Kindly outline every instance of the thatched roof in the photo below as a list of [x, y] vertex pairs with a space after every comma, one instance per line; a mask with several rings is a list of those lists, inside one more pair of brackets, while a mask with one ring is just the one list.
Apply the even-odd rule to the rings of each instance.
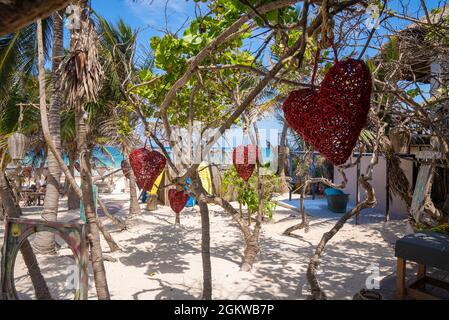
[[429, 83], [431, 78], [431, 66], [435, 59], [437, 54], [435, 50], [435, 41], [429, 41], [427, 36], [432, 28], [432, 26], [437, 26], [443, 23], [445, 18], [449, 15], [449, 5], [442, 8], [429, 16], [431, 23], [428, 22], [429, 19], [425, 16], [405, 28], [405, 29], [390, 37], [390, 41], [382, 48], [382, 53], [374, 59], [384, 61], [390, 59], [393, 55], [393, 59], [399, 61], [401, 67], [399, 80], [414, 81], [425, 83]]

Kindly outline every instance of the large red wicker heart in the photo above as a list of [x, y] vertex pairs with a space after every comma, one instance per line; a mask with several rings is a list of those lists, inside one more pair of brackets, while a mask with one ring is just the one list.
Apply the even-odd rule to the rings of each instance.
[[137, 149], [130, 153], [129, 157], [129, 161], [132, 169], [135, 176], [138, 187], [146, 191], [150, 191], [153, 185], [157, 178], [161, 173], [164, 169], [166, 164], [166, 159], [160, 152], [153, 150], [149, 150], [145, 148]]
[[130, 173], [131, 168], [128, 161], [126, 160], [122, 160], [121, 163], [121, 168], [124, 175], [127, 179], [129, 179]]
[[171, 189], [168, 191], [168, 195], [170, 206], [175, 213], [178, 214], [181, 212], [188, 202], [189, 196], [186, 191], [179, 191], [175, 189]]
[[245, 146], [239, 146], [233, 150], [233, 163], [239, 176], [245, 181], [248, 181], [254, 171], [256, 164], [258, 160], [258, 148], [253, 145], [249, 145]]
[[371, 75], [365, 63], [359, 60], [350, 59], [336, 63], [328, 72], [322, 82], [319, 92], [312, 89], [303, 89], [292, 92], [284, 102], [283, 107], [285, 118], [290, 127], [296, 131], [318, 151], [335, 165], [343, 165], [350, 156], [362, 129], [366, 125], [367, 117], [369, 112], [372, 87]]

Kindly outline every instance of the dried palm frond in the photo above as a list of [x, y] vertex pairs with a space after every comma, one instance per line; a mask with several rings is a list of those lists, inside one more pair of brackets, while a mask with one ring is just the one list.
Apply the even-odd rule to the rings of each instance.
[[406, 204], [409, 209], [412, 201], [412, 189], [409, 181], [407, 177], [401, 167], [401, 162], [398, 156], [395, 155], [390, 139], [384, 135], [379, 143], [380, 148], [386, 159], [387, 163], [387, 169], [389, 177], [389, 184], [391, 192], [395, 195], [400, 197]]
[[71, 53], [62, 65], [63, 69], [62, 82], [63, 89], [67, 91], [67, 103], [72, 107], [80, 106], [87, 102], [96, 102], [101, 87], [101, 83], [103, 76], [103, 70], [100, 62], [98, 50], [99, 46], [99, 38], [93, 21], [85, 11], [82, 11], [80, 22], [80, 28], [76, 30], [72, 30], [71, 39]]

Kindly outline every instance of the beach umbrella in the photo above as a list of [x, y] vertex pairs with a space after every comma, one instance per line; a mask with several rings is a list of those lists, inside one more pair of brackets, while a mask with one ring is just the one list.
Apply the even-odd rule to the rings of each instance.
[[28, 138], [24, 135], [16, 132], [8, 138], [8, 151], [13, 161], [19, 161], [24, 159], [26, 154], [28, 142]]
[[233, 164], [238, 174], [243, 180], [247, 182], [253, 173], [258, 159], [258, 147], [251, 145], [247, 145], [245, 146], [241, 145], [233, 150]]
[[153, 150], [149, 150], [145, 148], [141, 148], [135, 150], [130, 153], [129, 158], [129, 162], [136, 178], [136, 182], [139, 188], [146, 191], [150, 191], [153, 185], [157, 178], [161, 173], [164, 169], [166, 164], [166, 158], [160, 152]]

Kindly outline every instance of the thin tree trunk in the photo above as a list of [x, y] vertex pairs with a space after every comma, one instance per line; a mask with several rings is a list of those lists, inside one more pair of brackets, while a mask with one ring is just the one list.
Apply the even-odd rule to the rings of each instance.
[[130, 203], [129, 216], [132, 217], [139, 215], [141, 211], [140, 210], [140, 206], [138, 201], [137, 188], [136, 180], [134, 174], [132, 170], [129, 170], [129, 176], [130, 196]]
[[[21, 246], [20, 251], [22, 255], [29, 272], [36, 295], [37, 300], [51, 300], [52, 298], [45, 280], [42, 275], [38, 262], [31, 246], [28, 240], [25, 240]], [[7, 215], [13, 218], [20, 218], [21, 214], [21, 210], [18, 204], [14, 200], [13, 194], [8, 182], [5, 177], [4, 172], [0, 172], [0, 201]]]
[[113, 252], [120, 250], [120, 248], [116, 242], [114, 240], [110, 234], [105, 228], [100, 219], [97, 219], [96, 224], [97, 222], [98, 227], [102, 233], [112, 253]]
[[300, 207], [299, 209], [301, 217], [301, 223], [295, 225], [286, 229], [283, 233], [285, 235], [289, 236], [294, 231], [304, 228], [307, 233], [309, 230], [309, 223], [307, 217], [305, 213], [305, 208], [304, 204], [305, 196], [305, 192], [310, 184], [312, 180], [308, 179], [302, 187], [301, 189], [300, 202]]
[[196, 197], [200, 209], [201, 219], [202, 236], [201, 245], [202, 260], [203, 270], [203, 292], [202, 299], [207, 300], [212, 300], [212, 277], [211, 268], [210, 245], [210, 230], [209, 211], [207, 203], [204, 197], [204, 193], [198, 173], [196, 173], [192, 180], [192, 190]]
[[279, 171], [279, 175], [281, 182], [280, 189], [280, 193], [285, 193], [289, 191], [288, 186], [286, 179], [285, 166], [286, 166], [287, 154], [287, 145], [286, 141], [287, 139], [288, 125], [285, 119], [284, 119], [282, 132], [281, 134], [279, 150], [278, 161]]
[[[256, 167], [257, 183], [258, 205], [256, 221], [253, 231], [250, 227], [251, 223], [251, 212], [252, 211], [248, 210], [249, 217], [248, 224], [248, 231], [250, 231], [246, 233], [250, 236], [245, 237], [245, 243], [246, 245], [243, 256], [243, 262], [241, 267], [241, 271], [249, 272], [252, 268], [257, 258], [258, 254], [260, 250], [259, 241], [260, 230], [262, 225], [262, 221], [264, 212], [264, 193], [263, 184], [260, 175], [260, 162], [257, 160]], [[259, 151], [260, 142], [259, 131], [256, 123], [253, 124], [255, 135], [254, 143]], [[249, 189], [249, 184], [247, 184], [247, 185]]]
[[[61, 156], [57, 151], [52, 139], [49, 131], [48, 118], [46, 107], [45, 77], [43, 44], [42, 23], [39, 19], [37, 23], [38, 29], [38, 36], [39, 80], [39, 87], [40, 105], [41, 119], [44, 136], [50, 150], [56, 158], [59, 164], [72, 186], [76, 189], [78, 194], [84, 198], [84, 194], [91, 200], [85, 201], [85, 207], [89, 230], [89, 235], [92, 247], [92, 262], [98, 298], [101, 299], [110, 299], [106, 279], [100, 243], [98, 228], [96, 224], [96, 218], [93, 204], [92, 187], [92, 183], [87, 174], [86, 178], [89, 185], [84, 184], [84, 190], [80, 190], [74, 178], [70, 173]], [[78, 111], [78, 117], [82, 126], [77, 130], [81, 129], [81, 134], [78, 141], [79, 145], [83, 147], [81, 161], [85, 163], [87, 158], [87, 166], [84, 171], [85, 175], [90, 169], [90, 164], [88, 160], [86, 141], [86, 133], [84, 121], [81, 114], [81, 118]]]
[[[124, 230], [127, 228], [125, 222], [124, 222], [120, 219], [119, 218], [112, 215], [105, 204], [101, 199], [97, 199], [99, 205], [106, 217], [108, 218], [116, 225], [121, 229], [119, 230]], [[108, 237], [105, 233], [106, 232], [102, 231], [105, 238]]]
[[321, 256], [324, 252], [326, 245], [337, 233], [345, 224], [350, 219], [366, 208], [373, 208], [376, 204], [376, 200], [373, 187], [369, 184], [368, 179], [362, 176], [359, 180], [360, 184], [365, 188], [367, 195], [365, 200], [357, 205], [356, 207], [342, 216], [330, 231], [324, 233], [309, 263], [307, 271], [307, 278], [311, 287], [312, 299], [317, 300], [325, 300], [326, 296], [325, 292], [321, 288], [316, 276], [316, 272], [319, 265]]
[[245, 272], [249, 272], [252, 268], [257, 258], [257, 256], [260, 250], [258, 238], [252, 232], [251, 236], [245, 239], [245, 249], [243, 255], [243, 261], [240, 270]]
[[106, 276], [100, 238], [100, 231], [97, 222], [97, 217], [95, 213], [95, 208], [93, 195], [90, 159], [91, 159], [91, 152], [87, 145], [87, 125], [84, 116], [84, 111], [82, 107], [78, 106], [78, 110], [76, 110], [76, 115], [78, 146], [81, 155], [80, 159], [81, 173], [81, 187], [85, 211], [89, 229], [89, 238], [91, 245], [91, 257], [97, 294], [98, 298], [101, 300], [109, 300], [110, 296]]
[[[51, 81], [52, 85], [50, 106], [49, 111], [49, 127], [53, 142], [59, 154], [61, 151], [60, 125], [61, 124], [60, 111], [62, 104], [62, 94], [60, 86], [61, 78], [61, 71], [60, 67], [63, 57], [63, 12], [56, 12], [52, 15], [53, 21], [53, 33], [52, 74]], [[48, 161], [48, 172], [43, 212], [41, 216], [43, 220], [52, 222], [57, 221], [57, 217], [59, 202], [59, 194], [61, 171], [57, 160], [53, 154], [49, 152], [47, 157]], [[56, 254], [55, 247], [55, 234], [52, 232], [39, 232], [36, 236], [33, 246], [39, 253], [46, 254]]]
[[[331, 230], [323, 234], [322, 238], [317, 246], [314, 254], [310, 260], [307, 271], [307, 279], [310, 285], [312, 295], [312, 299], [316, 300], [319, 299], [326, 299], [326, 294], [321, 288], [318, 280], [316, 276], [316, 272], [320, 262], [320, 259], [328, 242], [332, 239], [348, 220], [357, 215], [364, 209], [368, 208], [372, 208], [377, 204], [374, 189], [370, 183], [373, 174], [374, 168], [378, 163], [379, 157], [379, 153], [380, 141], [385, 131], [386, 123], [383, 123], [378, 130], [376, 140], [374, 146], [373, 155], [370, 164], [366, 170], [366, 174], [359, 177], [358, 183], [365, 189], [366, 193], [365, 199], [354, 208], [343, 215], [337, 222]], [[344, 166], [339, 166], [339, 172], [343, 174], [343, 180], [342, 185], [345, 186], [347, 182], [346, 176], [343, 172]], [[349, 164], [345, 167], [350, 167], [354, 164]]]
[[212, 277], [211, 268], [210, 245], [210, 229], [209, 212], [207, 203], [199, 200], [199, 205], [201, 217], [202, 234], [201, 249], [202, 256], [203, 274], [203, 294], [202, 299], [207, 300], [212, 300]]
[[[80, 209], [80, 198], [77, 193], [66, 177], [67, 184], [68, 182], [68, 189], [67, 195], [68, 201], [68, 208], [69, 210], [73, 210]], [[70, 172], [74, 177], [75, 173], [75, 164], [77, 156], [77, 153], [76, 148], [72, 148], [74, 149], [69, 151], [69, 168]]]

